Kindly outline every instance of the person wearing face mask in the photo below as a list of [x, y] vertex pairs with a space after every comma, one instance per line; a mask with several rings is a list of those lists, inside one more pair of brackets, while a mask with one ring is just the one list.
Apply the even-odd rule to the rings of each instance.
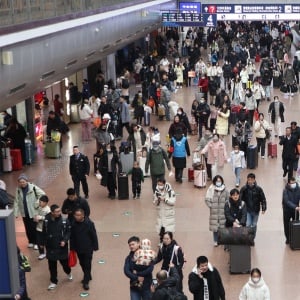
[[170, 184], [165, 181], [167, 180], [162, 179], [158, 179], [154, 193], [154, 197], [153, 202], [157, 209], [157, 213], [156, 230], [160, 237], [160, 240], [162, 243], [165, 232], [170, 232], [175, 233], [175, 211], [176, 195]]
[[213, 232], [213, 238], [214, 246], [218, 247], [217, 238], [218, 237], [217, 232], [219, 228], [224, 228], [226, 219], [225, 218], [224, 208], [225, 204], [229, 199], [229, 193], [224, 183], [223, 179], [220, 175], [216, 175], [213, 179], [212, 183], [209, 187], [206, 193], [205, 200], [206, 204], [210, 210], [209, 225], [209, 230]]
[[208, 127], [208, 121], [211, 111], [209, 106], [206, 101], [204, 97], [200, 99], [200, 102], [196, 109], [195, 114], [197, 118], [198, 122], [199, 130], [199, 141], [202, 137], [203, 125], [207, 131]]
[[186, 127], [189, 134], [191, 134], [191, 129], [190, 122], [189, 122], [187, 114], [185, 113], [182, 107], [179, 107], [177, 110], [177, 114], [179, 117], [180, 122], [182, 122], [185, 126]]
[[143, 104], [144, 106], [145, 102], [142, 96], [142, 92], [140, 91], [138, 91], [134, 98], [131, 106], [134, 108], [134, 117], [136, 118], [138, 126], [142, 124], [142, 120], [144, 116], [144, 109]]
[[254, 125], [255, 135], [257, 142], [257, 148], [258, 154], [261, 150], [261, 158], [264, 159], [265, 153], [265, 146], [267, 137], [266, 132], [267, 134], [267, 130], [272, 130], [272, 129], [269, 124], [264, 118], [264, 114], [263, 113], [259, 113], [259, 118], [255, 123]]
[[169, 171], [169, 176], [173, 175], [172, 174], [171, 169], [170, 159], [169, 161], [168, 155], [166, 151], [160, 147], [160, 141], [156, 140], [152, 142], [152, 148], [147, 154], [147, 156], [145, 166], [145, 173], [149, 173], [148, 172], [150, 166], [150, 171], [152, 183], [152, 187], [153, 193], [155, 192], [157, 183], [157, 180], [163, 180], [165, 176], [165, 163]]
[[293, 97], [294, 95], [294, 93], [292, 91], [292, 86], [296, 81], [296, 77], [294, 69], [293, 70], [292, 65], [288, 64], [288, 65], [284, 73], [283, 78], [284, 81], [287, 86], [287, 91], [289, 94], [289, 95]]
[[227, 154], [226, 147], [223, 141], [220, 139], [218, 134], [213, 134], [212, 138], [201, 151], [200, 153], [203, 154], [207, 154], [207, 163], [211, 165], [212, 167], [212, 176], [213, 178], [216, 174], [220, 174], [223, 170], [225, 162], [227, 162]]
[[240, 193], [240, 199], [246, 203], [247, 209], [247, 220], [246, 227], [254, 227], [255, 231], [254, 234], [256, 235], [257, 228], [257, 224], [259, 216], [260, 210], [264, 216], [267, 209], [267, 204], [265, 195], [263, 189], [257, 185], [256, 180], [256, 175], [250, 172], [247, 176], [247, 183], [241, 188]]
[[264, 280], [261, 273], [260, 269], [256, 268], [253, 268], [250, 273], [250, 277], [248, 281], [243, 287], [241, 291], [239, 296], [239, 300], [270, 300], [271, 298], [269, 289]]
[[210, 299], [215, 300], [225, 300], [225, 291], [219, 271], [209, 262], [206, 256], [199, 256], [196, 261], [196, 265], [193, 267], [192, 271], [189, 275], [188, 282], [189, 291], [193, 294], [195, 300], [206, 300]]
[[184, 123], [180, 121], [180, 117], [178, 114], [174, 116], [174, 120], [172, 124], [170, 125], [168, 133], [169, 137], [172, 138], [180, 129], [184, 135], [187, 136], [187, 128]]
[[252, 125], [253, 127], [253, 122], [254, 112], [257, 108], [257, 103], [255, 98], [253, 94], [251, 89], [249, 88], [246, 89], [245, 101], [246, 107], [248, 111], [248, 121], [251, 127]]
[[299, 202], [300, 198], [300, 188], [294, 177], [290, 177], [292, 178], [289, 178], [284, 190], [283, 191], [282, 200], [283, 214], [284, 232], [286, 239], [286, 244], [289, 244], [290, 240], [290, 221], [293, 220], [298, 219], [299, 217], [300, 206]]
[[234, 145], [234, 150], [231, 152], [230, 157], [230, 162], [232, 166], [232, 169], [234, 173], [236, 178], [235, 181], [235, 186], [238, 187], [239, 187], [240, 183], [240, 176], [242, 169], [245, 169], [246, 167], [245, 156], [244, 152], [239, 149], [239, 145]]
[[274, 127], [274, 131], [275, 137], [281, 136], [282, 132], [280, 123], [283, 123], [285, 120], [284, 115], [285, 107], [284, 109], [284, 104], [280, 101], [278, 96], [274, 96], [274, 101], [269, 105], [268, 112], [271, 118], [271, 123], [272, 123]]

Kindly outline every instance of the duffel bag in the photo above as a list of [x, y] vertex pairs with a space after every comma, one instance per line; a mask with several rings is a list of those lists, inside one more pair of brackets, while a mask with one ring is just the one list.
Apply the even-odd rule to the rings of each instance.
[[227, 227], [225, 228], [219, 228], [218, 231], [218, 244], [223, 245], [254, 245], [254, 235], [255, 231], [253, 227]]

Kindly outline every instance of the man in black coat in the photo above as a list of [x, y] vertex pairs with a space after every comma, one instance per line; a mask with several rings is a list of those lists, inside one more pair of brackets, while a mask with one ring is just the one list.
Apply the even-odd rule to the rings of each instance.
[[90, 168], [90, 164], [88, 158], [88, 157], [81, 153], [78, 147], [79, 146], [74, 146], [73, 149], [73, 155], [70, 156], [69, 168], [69, 172], [72, 177], [72, 180], [74, 184], [74, 188], [77, 196], [80, 196], [80, 183], [81, 181], [83, 191], [85, 195], [85, 198], [88, 199], [89, 197], [89, 190], [87, 182], [87, 176], [89, 176]]
[[59, 261], [68, 277], [68, 280], [73, 280], [71, 270], [68, 264], [68, 242], [70, 238], [70, 224], [67, 219], [63, 219], [61, 214], [61, 210], [59, 206], [53, 203], [50, 208], [50, 213], [45, 216], [43, 227], [43, 233], [45, 240], [45, 244], [47, 252], [48, 265], [50, 273], [50, 285], [48, 286], [48, 290], [52, 290], [56, 288], [58, 282], [57, 277], [57, 261]]
[[97, 235], [94, 223], [86, 216], [84, 210], [80, 208], [77, 208], [74, 213], [74, 221], [72, 224], [70, 242], [70, 249], [76, 251], [78, 259], [84, 275], [82, 282], [84, 290], [89, 290], [89, 281], [92, 280], [91, 271], [91, 266], [93, 254], [93, 251], [97, 251], [99, 248]]
[[280, 141], [279, 144], [283, 146], [282, 155], [282, 166], [284, 173], [283, 172], [283, 177], [285, 177], [288, 173], [288, 178], [291, 178], [293, 175], [295, 161], [296, 161], [299, 154], [298, 155], [297, 144], [297, 139], [292, 135], [291, 131], [291, 127], [287, 127], [286, 130], [286, 135], [280, 137]]
[[209, 263], [207, 257], [203, 256], [199, 256], [194, 267], [192, 271], [189, 275], [188, 284], [190, 292], [194, 295], [194, 300], [202, 300], [206, 299], [217, 300], [225, 300], [225, 292], [220, 274], [219, 274], [218, 270]]
[[62, 210], [63, 214], [68, 214], [68, 219], [70, 222], [73, 221], [73, 215], [76, 209], [81, 208], [85, 212], [85, 216], [87, 216], [87, 218], [90, 214], [90, 208], [88, 203], [87, 200], [77, 196], [74, 189], [73, 188], [69, 188], [67, 191], [67, 199], [65, 199], [62, 206]]

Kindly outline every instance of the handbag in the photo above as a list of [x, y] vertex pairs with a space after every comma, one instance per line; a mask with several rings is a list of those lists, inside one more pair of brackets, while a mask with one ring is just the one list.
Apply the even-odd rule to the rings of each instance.
[[254, 237], [255, 229], [252, 227], [228, 227], [224, 228], [219, 228], [217, 233], [218, 235], [218, 244], [221, 245], [248, 245], [253, 246], [254, 244]]
[[68, 258], [68, 264], [70, 268], [75, 267], [77, 263], [77, 256], [75, 250], [70, 250]]
[[266, 139], [270, 139], [271, 137], [271, 133], [269, 129], [265, 129], [265, 131]]
[[291, 92], [293, 93], [297, 93], [298, 89], [297, 85], [298, 84], [294, 83], [291, 85]]
[[288, 88], [286, 84], [284, 84], [280, 87], [280, 91], [283, 93], [287, 93], [288, 92]]

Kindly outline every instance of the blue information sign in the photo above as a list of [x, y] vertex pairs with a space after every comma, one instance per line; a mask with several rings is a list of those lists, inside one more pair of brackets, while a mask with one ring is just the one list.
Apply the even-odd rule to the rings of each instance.
[[186, 13], [190, 12], [191, 13], [201, 13], [201, 3], [199, 2], [179, 2], [179, 8], [180, 12]]
[[215, 14], [208, 14], [204, 13], [202, 14], [202, 18], [204, 25], [202, 26], [207, 27], [216, 27], [217, 25], [217, 15]]

